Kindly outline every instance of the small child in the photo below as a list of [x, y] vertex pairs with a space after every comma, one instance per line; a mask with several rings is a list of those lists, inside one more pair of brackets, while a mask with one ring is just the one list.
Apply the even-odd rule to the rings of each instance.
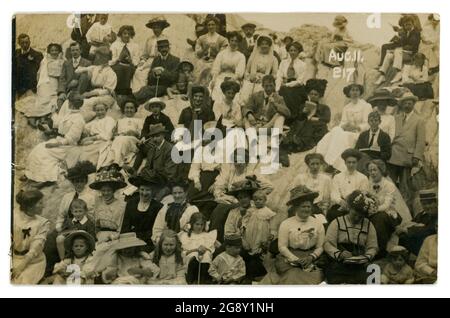
[[56, 243], [59, 256], [61, 260], [64, 259], [66, 251], [65, 247], [65, 243], [66, 237], [74, 231], [78, 231], [81, 230], [85, 231], [94, 237], [95, 237], [95, 226], [93, 222], [87, 217], [88, 211], [86, 202], [80, 199], [74, 199], [70, 206], [70, 212], [73, 216], [73, 218], [66, 218], [61, 228], [60, 232], [56, 238]]
[[157, 266], [159, 266], [160, 271], [153, 283], [157, 284], [180, 285], [186, 284], [185, 274], [186, 270], [183, 261], [181, 249], [181, 243], [176, 233], [170, 229], [163, 231], [156, 248], [150, 255], [150, 257]]
[[171, 87], [167, 88], [167, 94], [169, 99], [173, 99], [175, 95], [181, 95], [181, 100], [188, 100], [189, 93], [195, 79], [193, 73], [194, 68], [193, 64], [187, 61], [182, 61], [178, 67], [178, 79], [176, 84]]
[[240, 255], [242, 244], [242, 238], [238, 235], [231, 235], [224, 238], [225, 251], [218, 255], [212, 262], [208, 271], [210, 275], [217, 284], [237, 284], [242, 281], [246, 274], [246, 269], [244, 260]]
[[112, 26], [108, 23], [108, 14], [98, 14], [97, 16], [98, 22], [95, 22], [89, 29], [86, 34], [86, 38], [91, 47], [89, 53], [91, 56], [95, 55], [96, 49], [105, 43], [105, 37], [108, 41], [112, 41], [112, 39], [107, 39], [112, 36], [113, 31], [112, 30]]
[[206, 232], [206, 221], [204, 215], [199, 212], [197, 212], [191, 215], [189, 224], [190, 226], [187, 232], [184, 231], [179, 233], [179, 237], [181, 242], [183, 251], [185, 254], [185, 263], [187, 266], [186, 280], [188, 284], [205, 284], [210, 282], [210, 278], [208, 274], [208, 270], [212, 259], [212, 255], [219, 244], [216, 240], [217, 236], [217, 231]]
[[249, 211], [250, 215], [244, 235], [244, 244], [250, 255], [261, 254], [265, 250], [266, 250], [271, 241], [277, 236], [277, 225], [274, 221], [275, 212], [274, 212], [266, 206], [267, 197], [265, 191], [261, 190], [257, 190], [253, 195], [254, 206]]
[[[114, 251], [107, 267], [103, 270], [101, 275], [103, 283], [110, 284], [146, 284], [151, 279], [158, 275], [160, 269], [149, 259], [149, 255], [142, 251], [142, 247], [146, 245], [146, 243], [136, 237], [136, 233], [132, 232], [126, 233], [120, 235], [118, 240], [111, 245], [110, 250]], [[108, 252], [104, 254], [108, 256]]]
[[409, 253], [403, 246], [394, 246], [389, 252], [388, 258], [389, 262], [382, 270], [381, 283], [384, 284], [414, 284], [414, 272], [412, 268], [407, 264]]
[[[95, 241], [93, 236], [88, 232], [81, 230], [76, 230], [67, 236], [64, 241], [65, 249], [68, 253], [66, 258], [65, 258], [54, 266], [53, 273], [54, 275], [53, 284], [65, 284], [70, 282], [72, 278], [74, 279], [73, 283], [77, 283], [76, 280], [78, 276], [81, 284], [93, 284], [93, 274], [85, 270], [85, 264], [88, 264], [92, 259], [92, 253], [95, 247]], [[79, 276], [77, 272], [79, 269]]]

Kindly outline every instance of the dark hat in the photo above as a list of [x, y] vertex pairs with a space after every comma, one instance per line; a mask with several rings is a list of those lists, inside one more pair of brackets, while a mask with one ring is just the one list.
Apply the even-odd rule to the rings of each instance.
[[119, 172], [111, 170], [105, 170], [98, 172], [96, 176], [95, 181], [89, 185], [89, 187], [96, 190], [100, 190], [102, 186], [106, 185], [110, 186], [115, 190], [117, 190], [123, 188], [127, 186], [126, 182], [124, 181], [124, 177]]
[[76, 163], [74, 167], [68, 169], [66, 178], [70, 180], [81, 178], [87, 178], [89, 174], [93, 173], [96, 171], [96, 167], [89, 161], [80, 161]]
[[353, 209], [360, 214], [364, 216], [368, 215], [370, 210], [374, 208], [377, 204], [376, 198], [374, 198], [371, 194], [367, 193], [364, 193], [360, 190], [356, 190], [347, 196], [346, 200], [348, 205]]
[[158, 40], [157, 43], [157, 47], [165, 46], [169, 46], [170, 44], [169, 40], [167, 39], [160, 39], [162, 40]]
[[162, 17], [156, 17], [151, 19], [146, 23], [146, 27], [152, 29], [156, 26], [160, 26], [163, 30], [164, 29], [170, 26], [170, 22], [169, 24], [166, 19]]
[[306, 92], [308, 93], [312, 90], [316, 90], [320, 95], [321, 96], [323, 96], [325, 92], [327, 85], [327, 80], [323, 79], [308, 79], [305, 85]]
[[228, 235], [224, 237], [224, 245], [227, 246], [234, 246], [241, 247], [242, 245], [242, 240], [241, 236], [240, 236], [236, 234], [231, 234], [233, 235]]
[[149, 131], [147, 135], [147, 136], [151, 136], [163, 133], [166, 133], [167, 131], [162, 123], [157, 123], [159, 124], [151, 125], [149, 127]]
[[437, 199], [437, 194], [435, 189], [422, 189], [424, 190], [419, 190], [419, 197], [421, 201], [436, 201]]
[[385, 101], [389, 106], [393, 106], [397, 105], [397, 101], [393, 95], [388, 90], [384, 89], [379, 89], [374, 92], [374, 94], [367, 100], [372, 106], [376, 106], [376, 102], [379, 101]]
[[287, 201], [287, 205], [291, 205], [298, 204], [305, 201], [309, 201], [313, 202], [315, 198], [319, 197], [319, 193], [315, 192], [311, 190], [307, 187], [303, 185], [299, 185], [290, 190], [290, 198], [288, 202]]
[[137, 187], [139, 187], [142, 185], [150, 186], [154, 185], [163, 184], [163, 181], [159, 175], [153, 170], [145, 170], [145, 173], [140, 173], [139, 175], [131, 177], [128, 180], [129, 183]]
[[144, 104], [144, 108], [149, 111], [150, 111], [150, 106], [155, 104], [160, 106], [162, 111], [166, 106], [165, 102], [161, 99], [157, 97], [153, 97], [155, 98], [151, 98], [148, 102]]
[[94, 237], [87, 232], [83, 230], [75, 230], [70, 233], [64, 240], [64, 246], [66, 251], [68, 251], [72, 250], [73, 241], [77, 238], [81, 237], [85, 239], [87, 241], [89, 254], [93, 252], [95, 248], [95, 241]]
[[349, 97], [349, 93], [351, 89], [351, 88], [356, 87], [359, 89], [360, 93], [360, 95], [363, 95], [364, 93], [364, 86], [356, 83], [352, 83], [343, 88], [343, 93], [344, 91], [345, 96]]
[[350, 149], [346, 149], [341, 155], [341, 157], [344, 161], [349, 157], [353, 157], [357, 159], [358, 160], [360, 160], [362, 156], [361, 152], [360, 152], [357, 150], [352, 148], [348, 148]]
[[247, 28], [251, 28], [255, 29], [257, 27], [256, 24], [248, 22], [244, 24], [241, 26], [241, 29]]
[[192, 72], [194, 70], [194, 66], [190, 61], [184, 60], [185, 61], [181, 61], [177, 68], [178, 71], [182, 71], [181, 70], [184, 64], [185, 65], [189, 65], [189, 66]]
[[235, 93], [239, 92], [240, 90], [240, 84], [237, 82], [233, 80], [226, 80], [221, 83], [220, 87], [223, 93], [231, 89], [233, 89]]
[[241, 181], [233, 183], [230, 190], [226, 193], [229, 195], [236, 196], [241, 192], [247, 192], [251, 194], [252, 194], [259, 189], [260, 189], [260, 185], [257, 181], [256, 176], [246, 176], [246, 180]]

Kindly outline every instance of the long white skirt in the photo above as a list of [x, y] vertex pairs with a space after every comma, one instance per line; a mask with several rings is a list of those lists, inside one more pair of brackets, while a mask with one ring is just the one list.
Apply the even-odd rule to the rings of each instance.
[[[24, 270], [20, 275], [10, 281], [14, 284], [20, 284], [33, 285], [38, 284], [40, 280], [41, 280], [45, 273], [46, 263], [46, 259], [43, 253], [37, 257], [33, 260], [31, 262]], [[14, 255], [13, 258], [13, 268], [17, 267], [20, 263], [24, 262], [24, 256]]]
[[130, 160], [138, 150], [137, 146], [138, 139], [133, 136], [116, 136], [111, 145], [108, 156], [106, 162], [110, 164], [115, 163], [122, 167], [126, 162], [127, 164], [132, 160]]

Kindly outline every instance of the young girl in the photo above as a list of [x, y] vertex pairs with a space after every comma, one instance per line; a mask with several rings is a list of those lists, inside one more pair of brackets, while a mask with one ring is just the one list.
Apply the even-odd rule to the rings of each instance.
[[389, 252], [388, 258], [390, 262], [382, 269], [381, 284], [414, 284], [414, 272], [412, 268], [407, 264], [409, 253], [403, 246], [394, 246]]
[[137, 110], [137, 102], [133, 99], [129, 99], [124, 102], [123, 109], [123, 113], [124, 117], [118, 120], [114, 139], [112, 143], [106, 164], [116, 163], [120, 168], [125, 164], [130, 164], [132, 157], [138, 150], [137, 145], [143, 124], [143, 119], [134, 117]]
[[74, 199], [70, 207], [70, 212], [74, 218], [67, 218], [63, 224], [62, 228], [62, 232], [56, 237], [57, 248], [60, 259], [64, 259], [66, 251], [65, 246], [65, 241], [68, 235], [70, 235], [73, 231], [77, 231], [81, 230], [85, 231], [91, 235], [95, 237], [95, 226], [93, 222], [89, 219], [87, 215], [88, 211], [86, 202], [80, 199]]
[[[81, 284], [93, 284], [93, 273], [86, 272], [84, 266], [92, 260], [92, 253], [95, 247], [95, 241], [93, 236], [87, 232], [82, 230], [74, 231], [65, 238], [64, 243], [65, 250], [68, 252], [67, 257], [55, 265], [53, 271], [54, 277], [53, 284], [70, 284], [72, 277], [75, 279], [72, 283], [77, 283], [76, 279], [79, 277]], [[79, 271], [79, 276], [78, 275], [77, 271]]]
[[195, 78], [193, 74], [194, 68], [193, 64], [188, 61], [182, 61], [179, 65], [177, 70], [178, 72], [178, 78], [177, 82], [174, 86], [167, 88], [167, 92], [169, 99], [173, 99], [175, 96], [173, 95], [181, 95], [181, 100], [188, 100], [189, 93], [192, 86], [195, 80]]
[[212, 260], [212, 254], [215, 250], [217, 234], [216, 230], [209, 232], [206, 231], [206, 220], [202, 213], [197, 212], [191, 216], [189, 224], [190, 226], [188, 231], [179, 233], [179, 236], [185, 256], [184, 262], [187, 266], [186, 280], [188, 284], [205, 284], [209, 282], [210, 278], [208, 274], [209, 267]]
[[105, 115], [108, 109], [106, 105], [102, 103], [97, 103], [93, 108], [97, 116], [90, 122], [86, 124], [83, 133], [84, 137], [80, 142], [81, 145], [85, 146], [81, 155], [80, 156], [80, 160], [88, 160], [96, 164], [98, 169], [106, 165], [107, 163], [107, 157], [108, 153], [116, 126], [116, 121], [112, 118]]
[[[159, 269], [149, 258], [148, 254], [142, 252], [142, 246], [146, 246], [146, 243], [136, 237], [136, 233], [131, 232], [129, 233], [125, 233], [120, 235], [118, 240], [113, 243], [108, 251], [113, 252], [112, 257], [109, 258], [109, 263], [102, 272], [101, 276], [103, 283], [110, 284], [145, 284], [158, 275]], [[109, 252], [105, 252], [105, 256], [109, 255]]]
[[248, 253], [251, 255], [261, 254], [272, 240], [277, 236], [277, 229], [279, 224], [275, 223], [274, 217], [276, 213], [269, 209], [266, 205], [267, 198], [266, 193], [262, 190], [258, 190], [253, 195], [254, 207], [250, 208], [250, 217], [247, 224], [244, 235], [244, 245], [248, 249]]
[[165, 285], [181, 285], [186, 284], [185, 273], [185, 268], [182, 257], [180, 240], [175, 232], [171, 230], [165, 230], [162, 234], [156, 247], [155, 251], [150, 254], [153, 263], [159, 266], [160, 271], [153, 283]]
[[242, 241], [239, 235], [231, 235], [225, 237], [224, 243], [225, 247], [225, 251], [218, 255], [211, 264], [208, 272], [215, 282], [219, 284], [233, 284], [240, 283], [246, 274], [246, 268], [244, 260], [240, 255], [242, 245]]

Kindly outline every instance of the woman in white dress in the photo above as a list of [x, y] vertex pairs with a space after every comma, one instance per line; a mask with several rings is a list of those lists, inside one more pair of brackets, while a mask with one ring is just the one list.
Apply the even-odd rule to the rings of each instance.
[[357, 84], [350, 84], [344, 88], [344, 94], [351, 100], [343, 109], [340, 125], [335, 127], [318, 142], [316, 152], [323, 155], [326, 163], [331, 166], [340, 171], [345, 171], [345, 165], [340, 156], [344, 150], [354, 147], [356, 143], [359, 133], [369, 128], [368, 121], [368, 116], [371, 111], [372, 113], [372, 106], [364, 100], [361, 97], [364, 91], [364, 86]]
[[60, 173], [66, 169], [66, 159], [68, 152], [77, 145], [82, 135], [85, 124], [83, 117], [80, 113], [79, 109], [83, 103], [82, 96], [75, 94], [69, 96], [68, 111], [61, 115], [56, 117], [53, 125], [58, 131], [57, 137], [41, 143], [34, 147], [30, 153], [27, 160], [25, 175], [28, 179], [37, 182], [56, 182]]
[[220, 51], [215, 60], [211, 71], [212, 79], [210, 86], [211, 96], [214, 101], [218, 101], [222, 96], [222, 92], [220, 86], [225, 79], [235, 80], [233, 81], [241, 82], [243, 78], [245, 70], [246, 62], [245, 56], [238, 50], [239, 44], [242, 40], [242, 37], [237, 31], [228, 33], [227, 37], [228, 39], [228, 47], [221, 51]]
[[242, 127], [243, 125], [241, 107], [238, 101], [238, 94], [240, 90], [240, 86], [239, 83], [233, 80], [228, 80], [221, 83], [220, 87], [221, 91], [221, 98], [215, 101], [213, 105], [213, 111], [216, 119], [222, 118], [222, 125], [228, 128], [237, 127]]
[[244, 105], [252, 94], [263, 90], [262, 85], [262, 78], [266, 75], [271, 74], [275, 79], [278, 71], [278, 61], [274, 55], [273, 42], [270, 36], [266, 35], [260, 35], [257, 40], [253, 51], [248, 60], [242, 89], [240, 95], [240, 101], [241, 105]]
[[11, 280], [13, 284], [38, 284], [44, 275], [46, 264], [45, 254], [43, 252], [44, 245], [50, 228], [50, 222], [41, 216], [43, 206], [42, 203], [43, 193], [37, 190], [31, 190], [27, 191], [21, 191], [15, 196], [19, 207], [14, 209], [13, 230], [13, 240], [12, 247], [13, 251], [12, 262], [12, 273]]

